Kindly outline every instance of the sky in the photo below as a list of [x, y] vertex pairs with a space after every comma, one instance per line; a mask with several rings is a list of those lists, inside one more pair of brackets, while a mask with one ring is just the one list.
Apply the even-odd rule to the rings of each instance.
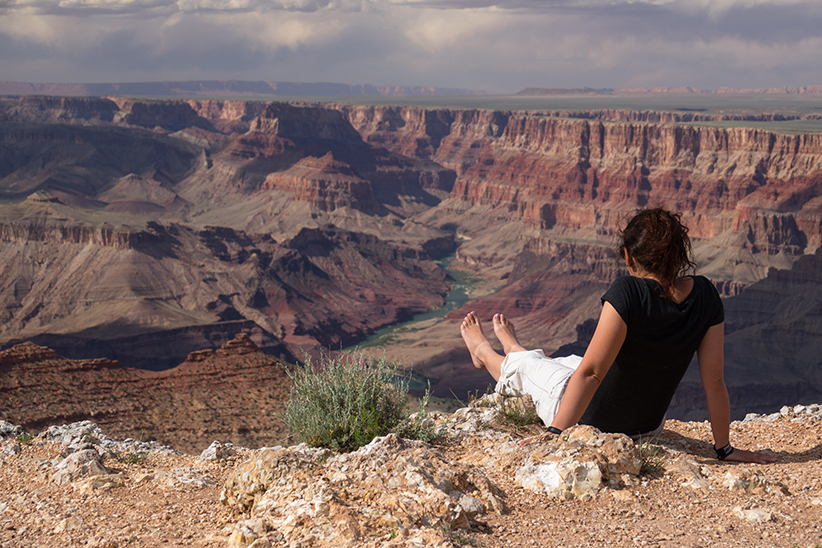
[[98, 83], [170, 80], [238, 80], [458, 87], [496, 93], [513, 93], [526, 87], [595, 88], [671, 86], [758, 88], [822, 84], [822, 0], [116, 0], [0, 0], [0, 81]]

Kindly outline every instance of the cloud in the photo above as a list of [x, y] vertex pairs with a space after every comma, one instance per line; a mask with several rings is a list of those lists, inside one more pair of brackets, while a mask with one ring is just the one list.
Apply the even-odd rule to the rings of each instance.
[[280, 11], [289, 12], [315, 12], [328, 9], [338, 11], [361, 11], [365, 5], [370, 5], [370, 0], [0, 0], [0, 13], [10, 13], [14, 12], [45, 15], [52, 14], [71, 16], [82, 16], [102, 14], [119, 15], [164, 16], [176, 12], [249, 12], [264, 13]]
[[493, 7], [502, 10], [513, 10], [535, 12], [572, 11], [581, 12], [607, 10], [612, 11], [639, 10], [650, 7], [664, 7], [676, 12], [691, 11], [717, 14], [736, 9], [743, 9], [766, 6], [780, 7], [795, 6], [805, 6], [812, 7], [818, 4], [815, 0], [500, 0], [384, 0], [383, 4], [398, 6], [463, 10]]
[[174, 0], [8, 0], [0, 2], [0, 13], [9, 12], [17, 12], [27, 14], [41, 14], [84, 15], [105, 13], [118, 14], [146, 14], [159, 11], [166, 12], [176, 10]]
[[274, 11], [315, 12], [327, 8], [332, 5], [332, 0], [204, 0], [177, 0], [177, 7], [184, 12], [210, 11], [227, 12], [235, 11], [264, 13]]
[[483, 89], [493, 92], [514, 92], [525, 87], [609, 87], [626, 86], [763, 87], [822, 83], [819, 29], [822, 25], [822, 2], [802, 0], [219, 0], [0, 0], [0, 72], [5, 80], [96, 82], [155, 80], [210, 79], [427, 85]]

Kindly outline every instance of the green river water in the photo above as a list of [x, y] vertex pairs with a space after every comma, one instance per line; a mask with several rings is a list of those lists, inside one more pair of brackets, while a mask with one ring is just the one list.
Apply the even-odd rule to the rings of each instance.
[[420, 322], [438, 318], [442, 318], [452, 311], [460, 308], [467, 302], [468, 298], [467, 290], [474, 281], [469, 274], [459, 271], [452, 270], [448, 267], [456, 256], [452, 255], [444, 259], [437, 261], [455, 281], [455, 282], [445, 300], [445, 304], [439, 308], [413, 316], [410, 320], [383, 328], [377, 331], [365, 340], [354, 346], [358, 348], [371, 348], [389, 345], [399, 334], [413, 329], [413, 324]]

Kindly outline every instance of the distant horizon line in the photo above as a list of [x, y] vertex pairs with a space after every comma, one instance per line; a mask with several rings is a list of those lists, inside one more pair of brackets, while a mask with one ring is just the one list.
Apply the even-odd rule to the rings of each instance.
[[709, 95], [730, 94], [776, 94], [785, 95], [822, 94], [822, 85], [769, 87], [765, 88], [744, 88], [722, 87], [715, 89], [700, 89], [690, 86], [671, 86], [592, 88], [527, 87], [517, 92], [494, 94], [481, 90], [435, 86], [372, 84], [350, 84], [331, 82], [297, 82], [226, 79], [204, 80], [166, 80], [96, 83], [76, 83], [60, 82], [42, 83], [11, 81], [0, 81], [0, 95], [37, 95], [82, 96], [126, 95], [135, 96], [211, 96], [227, 94], [255, 97], [278, 96], [293, 96], [329, 97], [358, 96], [391, 97], [481, 95], [520, 96], [667, 94]]
[[38, 83], [7, 81], [0, 81], [0, 95], [19, 95], [42, 94], [77, 96], [97, 96], [112, 95], [151, 96], [161, 95], [174, 96], [211, 96], [221, 94], [229, 94], [255, 97], [278, 96], [422, 96], [447, 95], [487, 95], [485, 91], [432, 86], [398, 85], [348, 84], [330, 82], [319, 82], [315, 83], [243, 80], [231, 79], [227, 80], [166, 80], [135, 82], [89, 83]]
[[822, 85], [812, 85], [810, 86], [788, 86], [761, 88], [742, 88], [722, 87], [715, 89], [700, 89], [689, 86], [620, 87], [610, 88], [592, 88], [588, 87], [580, 88], [526, 88], [515, 94], [521, 96], [529, 96], [576, 94], [606, 95], [611, 94], [652, 94], [656, 93], [663, 94], [822, 94]]

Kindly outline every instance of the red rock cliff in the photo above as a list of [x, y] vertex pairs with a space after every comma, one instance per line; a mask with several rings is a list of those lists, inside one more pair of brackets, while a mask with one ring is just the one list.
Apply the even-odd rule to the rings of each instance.
[[396, 152], [427, 157], [459, 173], [451, 197], [468, 202], [511, 211], [510, 215], [540, 227], [573, 230], [595, 226], [614, 226], [616, 220], [632, 208], [659, 203], [684, 212], [695, 237], [712, 237], [731, 231], [745, 234], [761, 251], [797, 253], [805, 246], [817, 247], [820, 243], [820, 186], [822, 182], [822, 135], [783, 135], [750, 128], [719, 128], [631, 122], [611, 122], [488, 111], [427, 110], [413, 107], [340, 107], [367, 142], [376, 142]]

